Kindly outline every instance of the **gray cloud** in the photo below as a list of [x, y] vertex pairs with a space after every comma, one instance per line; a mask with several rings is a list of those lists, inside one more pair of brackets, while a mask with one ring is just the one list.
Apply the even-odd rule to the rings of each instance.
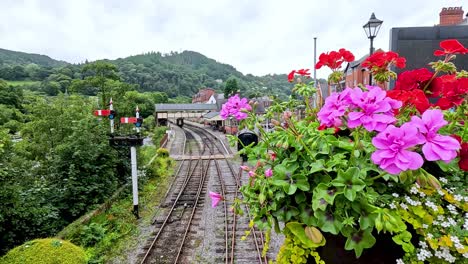
[[[235, 1], [203, 0], [194, 1], [186, 0], [102, 0], [71, 0], [67, 1], [53, 0], [1, 0], [0, 5], [0, 48], [45, 54], [57, 59], [76, 62], [106, 58], [118, 58], [150, 51], [168, 52], [172, 51], [193, 50], [224, 63], [231, 64], [242, 72], [260, 75], [271, 73], [287, 73], [292, 69], [313, 67], [313, 37], [318, 37], [317, 53], [344, 48], [350, 50], [359, 58], [368, 52], [369, 42], [363, 31], [362, 26], [374, 11], [378, 18], [384, 20], [381, 31], [375, 41], [375, 46], [388, 50], [389, 32], [392, 27], [421, 26], [431, 26], [438, 23], [440, 9], [445, 6], [462, 6], [462, 0], [427, 1], [423, 0], [406, 1], [334, 0], [327, 1], [309, 0], [290, 1], [242, 0]], [[319, 70], [317, 76], [324, 77], [329, 73], [325, 70]]]

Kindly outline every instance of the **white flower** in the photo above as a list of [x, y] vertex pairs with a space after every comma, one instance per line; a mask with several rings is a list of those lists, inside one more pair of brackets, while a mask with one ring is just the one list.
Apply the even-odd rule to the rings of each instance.
[[456, 244], [457, 243], [459, 243], [459, 240], [457, 236], [450, 236], [451, 241]]
[[428, 232], [427, 236], [430, 240], [431, 239], [433, 238], [433, 234], [429, 233]]
[[464, 197], [462, 195], [456, 194], [458, 195], [454, 195], [454, 198], [455, 200], [460, 202], [460, 201], [464, 200]]
[[437, 212], [438, 210], [437, 204], [436, 206], [432, 201], [427, 201], [426, 200], [425, 205], [429, 207], [434, 211]]
[[427, 224], [423, 224], [422, 226], [425, 230], [426, 228], [427, 230], [428, 226]]
[[468, 258], [468, 252], [466, 253], [464, 253], [463, 256], [464, 258]]
[[442, 196], [446, 195], [445, 194], [441, 189], [437, 189], [438, 194]]
[[438, 181], [445, 183], [445, 185], [448, 181], [446, 178], [442, 177], [438, 179], [440, 180]]
[[421, 202], [413, 200], [408, 196], [405, 196], [405, 198], [408, 203], [413, 206], [417, 206], [421, 205]]
[[417, 194], [419, 192], [418, 188], [417, 188], [414, 186], [413, 186], [410, 191], [412, 194]]
[[426, 243], [423, 241], [419, 241], [419, 246], [424, 249], [426, 249], [428, 247]]
[[400, 196], [396, 193], [392, 193], [392, 197], [393, 196], [397, 198]]
[[405, 210], [409, 209], [408, 208], [408, 206], [406, 204], [402, 203], [400, 203], [400, 207], [404, 209]]
[[447, 208], [450, 212], [450, 213], [454, 215], [458, 215], [458, 213], [456, 207], [451, 204], [447, 206]]
[[458, 237], [456, 236], [450, 236], [451, 241], [454, 243], [455, 248], [459, 249], [463, 249], [464, 247], [460, 242]]
[[453, 226], [455, 226], [457, 224], [455, 220], [453, 218], [449, 217], [448, 220], [449, 223]]
[[396, 209], [397, 207], [393, 201], [389, 206], [391, 209]]
[[403, 260], [401, 259], [397, 259], [396, 262], [396, 264], [404, 264]]
[[421, 249], [417, 255], [418, 260], [423, 261], [427, 259], [428, 258], [432, 257], [432, 253], [428, 250], [424, 249]]
[[451, 255], [449, 249], [446, 247], [442, 247], [440, 249], [442, 250], [438, 251], [435, 251], [435, 256], [446, 261], [450, 263], [454, 263], [456, 259], [455, 257]]

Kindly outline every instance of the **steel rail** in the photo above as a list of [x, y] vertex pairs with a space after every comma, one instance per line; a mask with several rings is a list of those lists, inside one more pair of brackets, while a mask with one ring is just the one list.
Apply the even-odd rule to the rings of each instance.
[[187, 169], [187, 173], [183, 183], [182, 187], [173, 203], [173, 204], [170, 210], [158, 231], [158, 232], [149, 247], [140, 263], [143, 264], [147, 262], [149, 255], [150, 257], [151, 252], [159, 238], [174, 210], [177, 205], [177, 203], [185, 190], [186, 186], [187, 188], [188, 183], [193, 175], [196, 168], [201, 159], [197, 160], [192, 170], [192, 159], [190, 159], [189, 162]]

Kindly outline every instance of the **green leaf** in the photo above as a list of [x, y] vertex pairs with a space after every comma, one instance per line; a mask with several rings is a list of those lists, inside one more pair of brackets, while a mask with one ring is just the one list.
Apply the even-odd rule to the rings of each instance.
[[310, 171], [308, 171], [312, 174], [321, 171], [323, 171], [325, 166], [325, 161], [321, 159], [318, 160], [310, 164]]
[[415, 248], [411, 242], [412, 235], [411, 234], [411, 233], [405, 230], [397, 235], [393, 236], [392, 239], [396, 244], [401, 245], [404, 251], [408, 253], [412, 253], [415, 249]]
[[330, 186], [330, 184], [321, 183], [314, 189], [312, 199], [312, 206], [313, 210], [318, 210], [316, 209], [325, 210], [328, 204], [333, 205], [335, 197], [338, 195], [336, 194], [343, 193], [336, 190], [338, 189], [335, 187]]
[[302, 203], [306, 200], [306, 196], [304, 192], [300, 191], [299, 192], [298, 191], [294, 197], [295, 200], [297, 204], [301, 204]]
[[300, 221], [305, 224], [309, 226], [317, 226], [317, 220], [314, 215], [311, 207], [307, 204], [301, 204], [299, 207], [300, 214], [299, 217]]
[[296, 179], [296, 183], [295, 183], [300, 190], [304, 191], [308, 191], [310, 190], [310, 186], [308, 181], [306, 177], [303, 175], [297, 175], [295, 181]]
[[338, 171], [338, 177], [332, 181], [332, 185], [339, 187], [343, 187], [343, 191], [344, 195], [348, 200], [353, 201], [356, 199], [357, 193], [363, 190], [366, 186], [365, 182], [361, 178], [361, 174], [363, 173], [359, 168], [355, 167], [350, 167], [345, 173], [341, 170]]
[[296, 191], [297, 190], [297, 186], [292, 184], [290, 185], [283, 186], [284, 191], [289, 195], [293, 195]]
[[371, 234], [372, 228], [369, 228], [369, 229], [357, 231], [347, 238], [347, 240], [345, 244], [345, 249], [348, 250], [354, 250], [357, 257], [360, 257], [364, 249], [371, 248], [376, 242], [376, 241], [375, 237]]
[[264, 203], [266, 198], [264, 193], [260, 193], [258, 197], [260, 204], [263, 204]]
[[335, 235], [339, 233], [342, 227], [342, 222], [340, 218], [330, 212], [326, 212], [318, 210], [314, 212], [314, 216], [318, 219], [317, 224], [317, 225], [322, 231], [331, 233]]

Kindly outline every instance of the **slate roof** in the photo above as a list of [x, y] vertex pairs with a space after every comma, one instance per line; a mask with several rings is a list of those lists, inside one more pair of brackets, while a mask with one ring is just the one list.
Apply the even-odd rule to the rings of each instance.
[[210, 112], [202, 116], [205, 117], [203, 118], [210, 119], [220, 114], [218, 113], [220, 112]]
[[206, 114], [202, 117], [206, 120], [213, 121], [220, 121], [224, 120], [220, 117], [219, 112], [210, 112]]
[[155, 104], [155, 112], [170, 112], [191, 111], [210, 111], [217, 110], [217, 105], [215, 104]]

